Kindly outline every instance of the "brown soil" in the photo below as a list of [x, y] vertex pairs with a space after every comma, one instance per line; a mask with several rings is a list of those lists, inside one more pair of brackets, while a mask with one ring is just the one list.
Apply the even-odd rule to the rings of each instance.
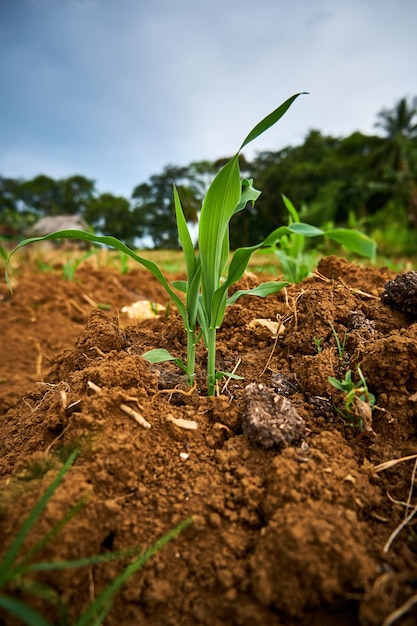
[[[167, 305], [165, 292], [148, 273], [137, 269], [121, 276], [116, 270], [81, 266], [73, 282], [64, 281], [55, 273], [38, 273], [23, 266], [14, 271], [15, 292], [11, 298], [5, 285], [0, 286], [1, 301], [0, 372], [0, 528], [1, 544], [6, 547], [73, 447], [82, 451], [31, 534], [31, 543], [61, 518], [82, 495], [88, 495], [86, 504], [41, 553], [42, 560], [70, 559], [139, 545], [145, 548], [190, 515], [194, 522], [159, 552], [123, 586], [105, 623], [109, 626], [274, 625], [415, 625], [417, 584], [416, 533], [412, 518], [387, 546], [391, 534], [415, 508], [417, 497], [413, 492], [415, 458], [380, 467], [383, 462], [416, 454], [417, 402], [417, 325], [412, 316], [394, 310], [379, 299], [386, 282], [395, 276], [387, 270], [364, 268], [330, 256], [319, 264], [319, 275], [265, 299], [244, 297], [229, 308], [218, 336], [218, 369], [237, 372], [244, 380], [221, 381], [220, 396], [209, 400], [204, 394], [204, 346], [199, 347], [198, 391], [189, 391], [173, 365], [152, 366], [139, 356], [148, 349], [160, 347], [184, 358], [185, 339], [177, 313], [171, 309], [168, 316], [133, 322], [119, 314], [122, 307], [142, 298]], [[114, 563], [43, 576], [63, 595], [75, 617], [120, 570], [124, 563]], [[377, 404], [373, 410], [356, 400], [355, 411], [366, 423], [362, 435], [333, 408], [343, 409], [343, 395], [328, 383], [328, 375], [341, 379], [350, 367], [355, 381], [358, 363]], [[253, 432], [259, 415], [274, 422], [275, 434], [293, 419], [294, 436], [264, 437]], [[124, 404], [142, 415], [152, 426], [145, 429], [121, 409]], [[277, 339], [260, 319], [279, 321], [282, 327]], [[342, 343], [346, 336], [345, 353], [340, 359], [330, 322]], [[197, 429], [183, 429], [172, 418], [196, 421]], [[257, 278], [246, 274], [239, 287], [255, 286]], [[0, 613], [1, 624], [18, 623]], [[401, 614], [387, 618], [402, 606]]]

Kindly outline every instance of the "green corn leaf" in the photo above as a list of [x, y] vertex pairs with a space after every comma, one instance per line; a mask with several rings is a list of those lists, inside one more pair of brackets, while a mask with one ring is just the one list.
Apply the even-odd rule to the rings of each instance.
[[173, 188], [174, 196], [174, 201], [177, 225], [180, 242], [183, 250], [187, 269], [187, 273], [190, 280], [194, 277], [196, 263], [194, 247], [191, 238], [190, 234], [184, 215], [177, 189], [175, 184]]
[[325, 234], [323, 230], [311, 225], [302, 222], [299, 222], [288, 225], [287, 227], [290, 233], [295, 233], [293, 234], [301, 235], [307, 237], [316, 237]]
[[227, 304], [228, 306], [236, 302], [238, 298], [245, 295], [262, 297], [262, 298], [277, 292], [288, 286], [290, 283], [286, 281], [267, 281], [254, 288], [245, 290], [238, 290], [230, 296], [227, 300]]
[[185, 326], [187, 327], [187, 313], [184, 305], [179, 296], [175, 293], [157, 265], [151, 261], [139, 256], [132, 250], [122, 242], [116, 238], [111, 236], [101, 236], [95, 235], [86, 231], [76, 230], [63, 230], [41, 237], [36, 237], [23, 240], [10, 254], [6, 266], [5, 275], [6, 273], [6, 280], [10, 290], [12, 291], [8, 271], [8, 267], [12, 256], [17, 250], [26, 245], [31, 243], [48, 240], [63, 239], [72, 239], [103, 244], [123, 252], [150, 271], [166, 290], [175, 304], [183, 320]]
[[294, 284], [300, 282], [309, 275], [315, 265], [313, 257], [307, 257], [302, 254], [301, 259], [298, 257], [293, 257], [282, 250], [277, 249], [275, 252], [280, 264], [282, 272], [285, 278]]
[[248, 247], [239, 248], [234, 252], [230, 262], [226, 279], [221, 288], [227, 289], [232, 285], [236, 283], [242, 276], [246, 269], [251, 256], [254, 252], [263, 246], [263, 243]]
[[230, 262], [226, 279], [218, 289], [214, 293], [212, 302], [213, 310], [213, 318], [215, 321], [215, 326], [218, 327], [222, 322], [226, 304], [227, 292], [230, 286], [234, 284], [241, 278], [247, 267], [251, 255], [257, 250], [263, 247], [269, 247], [274, 244], [278, 238], [289, 232], [287, 227], [282, 227], [273, 232], [264, 242], [248, 247], [238, 248], [234, 253]]
[[180, 359], [170, 354], [168, 350], [164, 349], [153, 349], [140, 355], [151, 364], [155, 364], [168, 361], [172, 361], [179, 367], [184, 371], [187, 372], [187, 368]]
[[294, 205], [293, 204], [285, 195], [281, 194], [284, 204], [286, 208], [290, 214], [292, 219], [294, 223], [299, 223], [300, 221], [298, 213]]
[[227, 304], [227, 289], [222, 285], [215, 293], [213, 299], [213, 310], [211, 326], [215, 328], [219, 328], [223, 321]]
[[171, 285], [175, 288], [183, 293], [186, 293], [187, 291], [187, 281], [181, 280], [175, 280], [177, 281], [172, 281]]
[[308, 93], [306, 92], [301, 92], [294, 95], [288, 99], [276, 109], [268, 115], [252, 129], [252, 130], [247, 136], [240, 147], [239, 152], [247, 145], [267, 130], [277, 122], [286, 112], [293, 103], [298, 96]]
[[340, 228], [332, 230], [326, 231], [325, 235], [329, 238], [339, 243], [349, 250], [367, 258], [374, 258], [376, 253], [376, 242], [364, 234], [356, 230], [353, 230]]
[[283, 236], [290, 235], [296, 231], [292, 230], [300, 224], [294, 224], [290, 226], [284, 226], [280, 227], [269, 234], [259, 247], [268, 248], [275, 245]]
[[[282, 238], [280, 245], [281, 249], [291, 257], [298, 260], [302, 255], [305, 243], [304, 239], [304, 235], [294, 234], [290, 236]], [[281, 195], [285, 206], [289, 213], [289, 220], [288, 225], [290, 226], [296, 223], [300, 223], [298, 212], [292, 202], [284, 195]], [[291, 274], [286, 274], [287, 279]]]
[[218, 285], [221, 277], [225, 269], [228, 262], [230, 251], [230, 243], [229, 230], [229, 226], [227, 226], [223, 241], [223, 244], [220, 250], [220, 257], [219, 274], [217, 284]]
[[333, 377], [329, 376], [328, 379], [329, 383], [337, 389], [341, 391], [345, 391], [346, 390], [346, 386], [342, 384], [339, 380]]
[[197, 316], [198, 310], [198, 305], [200, 297], [201, 271], [201, 267], [200, 258], [198, 255], [196, 262], [196, 269], [193, 277], [191, 281], [188, 285], [186, 293], [187, 302], [187, 306], [189, 325], [190, 330], [195, 330]]
[[198, 300], [197, 307], [197, 315], [198, 319], [201, 329], [206, 347], [207, 347], [209, 325], [210, 321], [205, 310], [203, 298], [200, 293]]
[[173, 360], [172, 361], [178, 360], [176, 356], [175, 358], [168, 350], [164, 349], [153, 349], [146, 352], [141, 355], [144, 358], [149, 362], [153, 364], [161, 362]]
[[0, 596], [0, 607], [1, 607], [21, 620], [25, 624], [29, 626], [52, 626], [51, 622], [48, 621], [28, 605], [19, 600], [10, 597]]
[[236, 213], [244, 209], [248, 202], [251, 202], [253, 206], [255, 202], [261, 194], [261, 192], [253, 187], [253, 179], [242, 179], [242, 187], [241, 198], [239, 202], [235, 208], [234, 213]]
[[209, 317], [211, 317], [213, 296], [218, 286], [225, 257], [225, 252], [228, 246], [228, 225], [241, 196], [241, 188], [238, 158], [236, 154], [219, 172], [210, 186], [203, 202], [200, 218], [198, 239], [202, 271], [202, 278], [204, 305]]
[[216, 372], [216, 377], [215, 375], [216, 380], [220, 380], [224, 377], [229, 378], [235, 380], [244, 380], [244, 377], [238, 375], [230, 372], [225, 372], [220, 370]]

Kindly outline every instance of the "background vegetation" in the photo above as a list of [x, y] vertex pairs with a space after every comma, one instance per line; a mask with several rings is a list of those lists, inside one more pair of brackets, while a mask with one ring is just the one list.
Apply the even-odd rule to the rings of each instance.
[[[317, 130], [311, 130], [301, 146], [289, 146], [277, 152], [259, 152], [250, 163], [241, 155], [240, 165], [243, 175], [254, 179], [254, 185], [263, 192], [255, 206], [236, 214], [231, 223], [231, 246], [252, 245], [264, 239], [270, 231], [288, 222], [288, 215], [280, 195], [288, 196], [299, 210], [301, 220], [320, 227], [354, 226], [377, 240], [379, 253], [385, 256], [415, 256], [417, 237], [417, 99], [401, 98], [393, 109], [383, 109], [378, 113], [375, 126], [379, 134], [367, 135], [357, 132], [342, 138], [328, 136]], [[149, 247], [173, 250], [179, 246], [173, 200], [173, 182], [177, 186], [187, 221], [197, 223], [202, 199], [215, 174], [228, 157], [213, 162], [204, 161], [183, 166], [168, 165], [159, 173], [134, 188], [130, 198], [98, 192], [94, 181], [79, 175], [57, 180], [43, 174], [29, 180], [0, 177], [0, 237], [16, 240], [23, 238], [32, 224], [43, 216], [74, 214], [82, 216], [97, 233], [114, 236], [131, 245], [143, 243]]]

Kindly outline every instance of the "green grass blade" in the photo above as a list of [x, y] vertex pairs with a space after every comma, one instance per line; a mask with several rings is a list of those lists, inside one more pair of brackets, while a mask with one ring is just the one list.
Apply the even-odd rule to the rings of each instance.
[[40, 583], [28, 577], [19, 576], [18, 583], [13, 587], [20, 593], [30, 594], [36, 596], [45, 600], [56, 607], [64, 607], [58, 592], [46, 584]]
[[42, 496], [37, 502], [20, 528], [15, 538], [7, 551], [0, 564], [0, 586], [16, 574], [13, 569], [13, 565], [20, 549], [29, 532], [39, 517], [66, 473], [78, 455], [78, 450], [74, 450], [57, 475], [47, 488]]
[[53, 537], [57, 535], [64, 526], [75, 516], [85, 503], [86, 497], [82, 498], [72, 506], [68, 513], [60, 520], [56, 523], [52, 529], [48, 532], [25, 554], [24, 558], [19, 561], [18, 566], [19, 572], [22, 573], [22, 567], [26, 565], [34, 555], [42, 549]]
[[341, 228], [328, 231], [324, 234], [329, 238], [339, 243], [350, 251], [368, 258], [374, 258], [376, 254], [376, 242], [366, 235], [356, 230], [344, 229]]
[[31, 564], [19, 570], [19, 574], [26, 574], [30, 572], [50, 571], [71, 569], [84, 567], [106, 563], [136, 554], [141, 550], [137, 547], [129, 549], [117, 551], [85, 557], [84, 558], [65, 561], [46, 562], [42, 562]]
[[276, 109], [268, 115], [252, 129], [243, 142], [239, 150], [239, 152], [247, 145], [267, 130], [277, 122], [286, 112], [296, 99], [299, 96], [308, 92], [301, 92], [294, 95], [288, 99]]
[[0, 596], [0, 607], [19, 618], [23, 623], [29, 626], [52, 626], [52, 624], [40, 615], [32, 608], [19, 600], [4, 596]]
[[160, 539], [155, 542], [147, 551], [132, 563], [118, 576], [113, 580], [93, 603], [88, 608], [83, 615], [79, 618], [74, 626], [89, 626], [96, 623], [96, 617], [99, 613], [103, 618], [103, 608], [105, 616], [110, 609], [114, 596], [130, 577], [137, 571], [155, 554], [170, 541], [192, 523], [192, 518], [188, 518], [170, 531]]

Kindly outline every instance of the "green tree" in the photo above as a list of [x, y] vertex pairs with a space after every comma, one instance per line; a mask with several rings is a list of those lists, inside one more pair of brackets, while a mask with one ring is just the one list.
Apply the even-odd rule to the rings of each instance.
[[20, 189], [22, 182], [20, 179], [7, 178], [0, 176], [0, 236], [7, 238], [18, 238], [23, 235], [25, 230], [35, 221], [36, 217], [31, 211], [26, 210], [21, 206], [20, 197]]
[[60, 190], [60, 209], [63, 214], [79, 214], [84, 215], [89, 204], [95, 195], [95, 181], [86, 178], [80, 175], [74, 175], [64, 179], [60, 179], [58, 183]]
[[62, 212], [60, 208], [60, 204], [61, 196], [59, 183], [51, 177], [42, 174], [37, 176], [32, 179], [22, 182], [19, 191], [19, 198], [24, 206], [25, 210], [30, 211], [40, 217], [44, 215], [56, 215]]
[[392, 109], [384, 109], [379, 112], [375, 126], [383, 131], [383, 139], [379, 147], [374, 153], [374, 164], [378, 178], [392, 199], [399, 200], [405, 204], [410, 221], [417, 229], [417, 97], [409, 101], [402, 97]]
[[19, 198], [25, 210], [33, 212], [39, 216], [49, 216], [67, 214], [83, 214], [90, 200], [94, 197], [95, 189], [95, 182], [80, 175], [76, 175], [66, 178], [57, 180], [45, 175], [39, 175], [32, 179], [21, 183], [18, 190]]
[[131, 209], [130, 203], [126, 198], [108, 193], [104, 193], [91, 199], [84, 213], [84, 217], [89, 224], [94, 228], [96, 232], [105, 235], [111, 235], [121, 240], [128, 245], [134, 246], [137, 239], [142, 237], [144, 233], [143, 229], [137, 224], [134, 213]]
[[192, 223], [197, 223], [203, 197], [214, 168], [207, 162], [191, 163], [188, 167], [166, 166], [161, 174], [151, 176], [148, 182], [136, 186], [132, 194], [135, 222], [145, 236], [151, 238], [155, 248], [177, 249], [179, 245], [173, 195], [173, 185], [176, 185], [181, 201], [187, 222]]

